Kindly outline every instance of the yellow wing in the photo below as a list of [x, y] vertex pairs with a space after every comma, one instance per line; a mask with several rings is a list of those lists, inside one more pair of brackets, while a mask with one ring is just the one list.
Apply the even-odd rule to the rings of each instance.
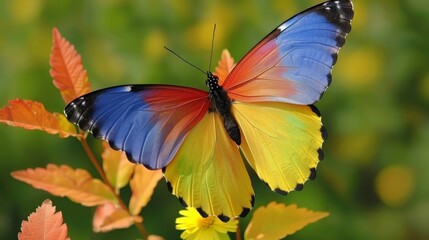
[[250, 179], [242, 159], [240, 155], [238, 146], [234, 143], [228, 135], [224, 127], [220, 116], [216, 113], [208, 113], [189, 133], [180, 149], [172, 161], [165, 169], [164, 173], [171, 191], [184, 205], [197, 208], [202, 216], [213, 215], [217, 215], [223, 221], [228, 221], [231, 217], [244, 216], [249, 211], [253, 204], [254, 193], [252, 188]]
[[259, 177], [269, 185], [272, 190], [284, 194], [294, 190], [302, 190], [304, 181], [315, 178], [317, 163], [324, 157], [321, 148], [323, 141], [326, 137], [326, 133], [322, 125], [320, 115], [317, 109], [313, 106], [294, 105], [286, 103], [270, 102], [248, 103], [237, 102], [232, 105], [232, 111], [241, 129], [242, 139], [241, 149], [244, 155]]

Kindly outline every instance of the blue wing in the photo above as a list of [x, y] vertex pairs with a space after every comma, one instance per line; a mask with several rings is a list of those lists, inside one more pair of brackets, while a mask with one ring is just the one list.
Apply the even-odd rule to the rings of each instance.
[[165, 167], [173, 158], [188, 132], [193, 128], [207, 112], [210, 105], [207, 92], [192, 88], [164, 85], [130, 85], [108, 88], [89, 93], [76, 99], [67, 105], [64, 111], [68, 120], [78, 125], [82, 130], [92, 132], [94, 136], [108, 141], [113, 148], [126, 152], [128, 159], [134, 162], [143, 164], [150, 169], [157, 169]]
[[231, 99], [246, 102], [253, 102], [274, 101], [309, 105], [319, 100], [331, 81], [331, 70], [336, 61], [339, 50], [344, 44], [346, 36], [351, 31], [351, 21], [354, 15], [352, 2], [344, 0], [325, 2], [299, 13], [282, 24], [269, 34], [248, 53], [236, 66], [227, 77], [222, 85]]

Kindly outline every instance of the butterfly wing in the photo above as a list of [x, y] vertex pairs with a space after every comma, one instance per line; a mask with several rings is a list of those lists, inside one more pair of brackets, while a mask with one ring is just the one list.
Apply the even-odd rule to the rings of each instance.
[[80, 97], [68, 104], [65, 109], [65, 114], [68, 119], [79, 126], [82, 130], [91, 132], [97, 137], [108, 141], [113, 148], [125, 151], [129, 159], [134, 162], [143, 164], [150, 169], [157, 169], [165, 167], [173, 158], [188, 133], [207, 112], [210, 105], [207, 92], [192, 88], [164, 85], [130, 85], [109, 88], [96, 91]]
[[322, 125], [318, 110], [313, 106], [297, 105], [278, 102], [256, 102], [254, 103], [242, 103], [233, 105], [232, 111], [242, 131], [243, 140], [241, 145], [241, 149], [246, 159], [261, 179], [267, 183], [272, 190], [285, 194], [290, 191], [302, 189], [304, 181], [315, 178], [317, 163], [324, 158], [321, 150], [321, 146], [327, 135]]
[[353, 6], [351, 1], [340, 0], [342, 1], [330, 1], [315, 6], [300, 13], [283, 23], [268, 35], [249, 52], [236, 66], [221, 85], [227, 91], [230, 98], [238, 101], [251, 102], [274, 101], [308, 105], [317, 102], [331, 81], [331, 70], [336, 61], [339, 49], [344, 45], [346, 36], [351, 31], [351, 21], [353, 17]]
[[259, 43], [240, 61], [225, 80], [222, 87], [227, 90], [229, 98], [233, 99], [232, 112], [240, 127], [242, 138], [241, 149], [244, 155], [259, 177], [269, 185], [271, 189], [284, 194], [290, 191], [302, 189], [304, 181], [315, 178], [317, 164], [323, 157], [322, 144], [327, 135], [322, 125], [319, 111], [314, 106], [310, 105], [319, 100], [321, 96], [331, 81], [331, 70], [336, 61], [338, 52], [351, 28], [351, 20], [353, 16], [353, 7], [351, 2], [343, 0], [323, 3], [304, 11], [288, 20], [282, 24]]
[[249, 210], [253, 205], [253, 191], [248, 174], [239, 152], [239, 148], [228, 135], [224, 127], [220, 115], [211, 111], [190, 131], [174, 159], [165, 169], [164, 175], [168, 182], [169, 187], [173, 194], [178, 196], [183, 205], [195, 207], [203, 216], [216, 215], [223, 221], [227, 221], [230, 217], [245, 216]]

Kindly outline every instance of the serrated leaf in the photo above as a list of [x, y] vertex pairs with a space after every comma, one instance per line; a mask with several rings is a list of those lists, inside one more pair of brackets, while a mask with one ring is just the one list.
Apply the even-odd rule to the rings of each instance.
[[129, 207], [130, 213], [133, 215], [138, 215], [143, 207], [147, 205], [159, 180], [163, 177], [161, 170], [150, 170], [146, 169], [143, 165], [135, 165], [134, 174], [130, 182], [130, 186], [132, 191], [132, 195], [130, 200]]
[[234, 67], [235, 65], [234, 60], [227, 49], [225, 49], [222, 51], [221, 58], [218, 62], [218, 66], [215, 69], [215, 74], [217, 77], [218, 75], [220, 86]]
[[93, 232], [107, 232], [116, 229], [120, 229], [127, 228], [133, 224], [137, 222], [142, 222], [142, 218], [139, 216], [132, 216], [125, 210], [111, 203], [108, 203], [98, 206], [95, 212], [93, 220]]
[[88, 79], [86, 70], [83, 67], [81, 57], [77, 52], [72, 44], [69, 43], [66, 39], [62, 37], [58, 29], [54, 28], [52, 32], [53, 38], [53, 46], [51, 51], [50, 62], [51, 69], [50, 70], [50, 74], [53, 79], [54, 85], [60, 90], [63, 100], [67, 103], [84, 94], [90, 92], [90, 85]]
[[256, 210], [245, 232], [245, 240], [268, 240], [281, 239], [298, 231], [310, 223], [316, 222], [316, 221], [329, 215], [327, 212], [316, 212], [303, 208], [298, 208], [295, 204], [287, 206], [280, 203], [272, 202], [265, 207], [261, 207]]
[[86, 206], [93, 206], [105, 203], [117, 201], [114, 195], [107, 185], [98, 179], [94, 179], [85, 169], [73, 169], [66, 165], [59, 166], [52, 164], [48, 164], [46, 168], [41, 168], [29, 169], [12, 172], [11, 174], [14, 178], [27, 183], [31, 185], [35, 188], [44, 190], [56, 196], [67, 197], [71, 200]]
[[9, 101], [9, 106], [5, 106], [4, 108], [0, 109], [0, 122], [4, 123], [11, 126], [20, 127], [30, 130], [34, 130], [35, 129], [44, 131], [51, 134], [59, 134], [59, 136], [64, 138], [70, 136], [77, 136], [76, 129], [74, 125], [67, 121], [63, 114], [55, 113], [48, 112], [45, 108], [43, 104], [35, 101], [17, 99]]
[[107, 142], [103, 142], [103, 151], [102, 155], [103, 163], [103, 168], [110, 183], [117, 189], [119, 189], [127, 185], [134, 170], [134, 164], [129, 161], [124, 153], [120, 151], [116, 151], [111, 148]]
[[67, 237], [68, 232], [67, 225], [63, 223], [63, 219], [61, 211], [55, 213], [56, 207], [52, 206], [52, 202], [47, 198], [36, 210], [36, 211], [30, 214], [27, 221], [23, 221], [21, 227], [21, 232], [18, 233], [18, 239], [21, 240], [68, 240], [71, 239]]

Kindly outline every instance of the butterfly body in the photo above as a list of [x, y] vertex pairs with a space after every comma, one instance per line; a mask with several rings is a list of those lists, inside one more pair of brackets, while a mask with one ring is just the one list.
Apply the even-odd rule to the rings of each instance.
[[351, 22], [354, 14], [352, 1], [348, 0], [337, 0], [322, 3], [306, 10], [283, 22], [257, 44], [233, 67], [222, 74], [207, 72], [208, 92], [188, 87], [169, 85], [130, 85], [107, 88], [84, 95], [69, 103], [65, 109], [65, 116], [83, 130], [92, 132], [95, 136], [108, 141], [113, 148], [124, 151], [130, 161], [142, 164], [151, 169], [163, 169], [169, 190], [185, 205], [195, 207], [203, 216], [217, 215], [224, 221], [239, 216], [244, 217], [253, 206], [254, 192], [242, 156], [261, 179], [274, 191], [284, 194], [289, 192], [302, 190], [304, 182], [315, 178], [317, 165], [323, 158], [322, 145], [327, 136], [321, 120], [320, 113], [314, 105], [321, 97], [332, 81], [331, 70], [337, 60], [338, 53], [351, 29]]
[[209, 99], [211, 103], [211, 107], [210, 107], [209, 111], [214, 111], [221, 115], [223, 119], [224, 126], [228, 134], [231, 138], [237, 145], [241, 145], [241, 140], [240, 131], [238, 125], [231, 112], [231, 104], [232, 100], [228, 97], [227, 93], [218, 83], [218, 77], [214, 75], [210, 72], [207, 72], [207, 78], [206, 83], [209, 88]]

